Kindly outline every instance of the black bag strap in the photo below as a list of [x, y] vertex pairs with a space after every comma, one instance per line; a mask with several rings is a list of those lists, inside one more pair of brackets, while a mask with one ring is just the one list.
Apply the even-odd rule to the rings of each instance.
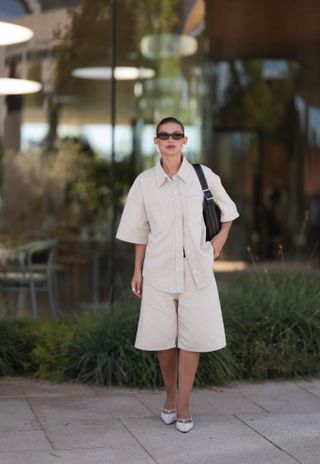
[[213, 198], [212, 193], [209, 188], [208, 185], [205, 175], [202, 168], [200, 164], [196, 163], [195, 163], [193, 164], [192, 164], [195, 170], [200, 182], [204, 196], [207, 201], [213, 201]]

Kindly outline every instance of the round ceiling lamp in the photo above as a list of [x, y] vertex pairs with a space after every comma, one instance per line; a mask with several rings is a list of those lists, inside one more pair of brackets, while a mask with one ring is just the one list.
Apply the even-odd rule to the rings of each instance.
[[0, 46], [4, 46], [17, 43], [23, 42], [28, 40], [32, 38], [34, 34], [32, 30], [26, 27], [6, 22], [0, 21]]
[[140, 43], [140, 47], [142, 55], [150, 59], [182, 57], [192, 55], [196, 53], [198, 48], [198, 43], [196, 38], [185, 34], [164, 33], [160, 34], [153, 34], [143, 37]]
[[39, 92], [42, 88], [41, 83], [35, 81], [22, 79], [10, 78], [0, 78], [0, 95], [18, 95], [34, 93]]
[[[124, 66], [120, 66], [115, 68], [115, 78], [118, 80], [126, 80], [149, 79], [155, 77], [155, 71], [150, 68], [143, 68]], [[110, 67], [85, 67], [81, 68], [77, 68], [72, 71], [71, 74], [74, 77], [86, 79], [91, 79], [106, 80], [111, 79], [112, 75], [112, 71]]]

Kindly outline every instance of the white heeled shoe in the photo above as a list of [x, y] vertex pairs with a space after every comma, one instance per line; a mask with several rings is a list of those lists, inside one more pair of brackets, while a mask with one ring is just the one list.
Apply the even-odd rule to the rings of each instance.
[[173, 423], [177, 420], [177, 413], [175, 409], [172, 409], [170, 410], [162, 408], [161, 410], [161, 414], [160, 416], [162, 421], [167, 425], [169, 425]]
[[186, 433], [193, 429], [194, 425], [192, 417], [191, 417], [187, 419], [177, 419], [176, 424], [176, 429], [181, 432]]

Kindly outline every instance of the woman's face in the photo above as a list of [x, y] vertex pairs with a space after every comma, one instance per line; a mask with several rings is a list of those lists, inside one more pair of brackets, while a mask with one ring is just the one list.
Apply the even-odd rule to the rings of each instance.
[[[171, 136], [167, 139], [162, 140], [162, 139], [156, 136], [154, 139], [154, 143], [158, 146], [162, 157], [163, 156], [173, 156], [180, 155], [184, 144], [187, 144], [188, 138], [184, 136], [180, 139], [175, 139]], [[161, 125], [158, 129], [158, 134], [183, 134], [182, 128], [179, 124], [170, 122]]]

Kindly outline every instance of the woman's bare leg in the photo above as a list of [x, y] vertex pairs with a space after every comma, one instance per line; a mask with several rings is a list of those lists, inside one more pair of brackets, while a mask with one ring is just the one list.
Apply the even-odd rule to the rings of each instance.
[[162, 350], [157, 352], [157, 354], [166, 391], [167, 397], [164, 406], [165, 409], [176, 409], [177, 403], [177, 388], [178, 366], [178, 348], [171, 348], [173, 349]]
[[193, 386], [195, 375], [199, 364], [200, 352], [195, 352], [187, 351], [180, 349], [179, 354], [179, 360], [178, 377], [179, 381], [178, 386], [178, 397], [177, 410], [178, 418], [183, 419], [188, 419], [190, 416], [189, 406], [189, 402]]

